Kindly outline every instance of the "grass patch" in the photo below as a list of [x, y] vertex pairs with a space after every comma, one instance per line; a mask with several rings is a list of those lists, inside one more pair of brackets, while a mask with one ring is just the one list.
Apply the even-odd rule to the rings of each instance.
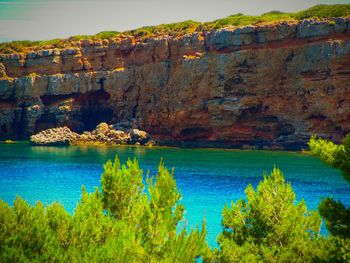
[[137, 37], [148, 37], [165, 35], [174, 36], [174, 37], [186, 34], [194, 33], [200, 29], [201, 23], [196, 21], [191, 20], [187, 20], [187, 21], [176, 23], [167, 24], [163, 24], [155, 26], [148, 26], [133, 30], [124, 32], [124, 34], [129, 35], [131, 35]]
[[318, 18], [342, 17], [346, 16], [350, 16], [350, 4], [336, 4], [334, 5], [317, 5], [308, 9], [299, 12], [294, 15], [297, 19]]
[[350, 4], [337, 4], [335, 5], [317, 5], [308, 9], [295, 13], [286, 13], [278, 11], [273, 11], [257, 16], [251, 16], [240, 13], [231, 15], [225, 18], [214, 20], [216, 21], [202, 23], [192, 20], [188, 20], [183, 22], [167, 24], [163, 24], [155, 26], [148, 26], [124, 32], [110, 31], [104, 31], [94, 35], [81, 35], [73, 36], [67, 39], [57, 39], [41, 41], [16, 41], [0, 43], [0, 54], [25, 53], [23, 52], [35, 51], [43, 49], [60, 48], [70, 47], [72, 41], [113, 39], [119, 36], [132, 36], [141, 40], [146, 38], [163, 36], [165, 35], [177, 37], [196, 32], [203, 29], [208, 30], [218, 29], [230, 26], [238, 26], [255, 25], [263, 23], [269, 23], [282, 21], [299, 20], [310, 18], [316, 18], [320, 19], [325, 18], [330, 18], [350, 16]]
[[290, 20], [294, 19], [293, 15], [292, 14], [284, 13], [277, 11], [271, 11], [273, 12], [266, 13], [260, 16], [253, 16], [245, 15], [241, 13], [235, 14], [222, 19], [219, 19], [212, 22], [208, 22], [204, 23], [204, 28], [208, 30], [217, 29], [218, 29], [229, 26], [240, 26], [253, 25], [261, 23], [275, 22], [283, 20]]

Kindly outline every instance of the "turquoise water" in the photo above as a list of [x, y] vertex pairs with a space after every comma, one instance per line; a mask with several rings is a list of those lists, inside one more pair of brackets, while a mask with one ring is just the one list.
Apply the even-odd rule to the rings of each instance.
[[[82, 184], [86, 186], [89, 191], [93, 190], [94, 186], [99, 186], [99, 182], [103, 163], [118, 154], [122, 161], [132, 158], [137, 157], [142, 168], [154, 174], [160, 159], [164, 158], [166, 166], [175, 168], [175, 176], [179, 188], [183, 196], [181, 201], [186, 207], [186, 218], [190, 226], [200, 225], [204, 216], [207, 221], [208, 235], [207, 239], [211, 246], [216, 246], [216, 237], [221, 231], [221, 212], [225, 203], [244, 197], [244, 190], [248, 184], [256, 185], [262, 178], [262, 172], [271, 170], [275, 164], [283, 170], [286, 178], [292, 185], [298, 200], [304, 198], [309, 209], [316, 209], [322, 197], [332, 196], [348, 205], [350, 204], [350, 184], [343, 178], [338, 170], [328, 167], [317, 158], [298, 153], [258, 151], [221, 150], [215, 149], [199, 149], [123, 147], [48, 147], [30, 146], [26, 143], [0, 144], [0, 198], [11, 204], [17, 194], [33, 204], [39, 199], [46, 204], [57, 201], [65, 206], [68, 211], [73, 211], [80, 196]], [[324, 228], [323, 233], [327, 234]]]

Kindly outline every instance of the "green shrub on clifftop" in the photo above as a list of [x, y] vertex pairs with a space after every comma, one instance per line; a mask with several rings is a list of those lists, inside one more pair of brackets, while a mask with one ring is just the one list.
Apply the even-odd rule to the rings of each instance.
[[176, 37], [181, 36], [199, 31], [203, 29], [209, 30], [218, 29], [229, 26], [236, 26], [255, 25], [263, 23], [268, 23], [292, 20], [300, 20], [310, 18], [329, 18], [350, 16], [350, 4], [345, 4], [341, 5], [317, 5], [306, 10], [295, 13], [286, 13], [278, 11], [273, 11], [256, 16], [245, 15], [241, 13], [236, 14], [210, 22], [201, 23], [196, 21], [188, 20], [182, 22], [152, 26], [147, 26], [133, 30], [123, 32], [111, 31], [104, 31], [94, 35], [81, 35], [73, 36], [67, 39], [58, 39], [42, 41], [15, 41], [3, 43], [0, 43], [0, 54], [23, 53], [23, 52], [36, 51], [41, 49], [58, 48], [65, 48], [70, 47], [72, 41], [85, 40], [91, 40], [112, 39], [121, 36], [132, 36], [141, 40], [147, 38], [164, 36], [166, 35]]
[[350, 4], [337, 4], [333, 5], [317, 5], [305, 10], [296, 13], [295, 16], [297, 19], [316, 18], [323, 18], [336, 17], [349, 16], [350, 14]]

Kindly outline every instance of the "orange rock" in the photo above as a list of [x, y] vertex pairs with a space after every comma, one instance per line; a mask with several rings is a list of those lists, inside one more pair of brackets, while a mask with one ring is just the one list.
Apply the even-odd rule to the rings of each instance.
[[176, 38], [168, 36], [141, 40], [130, 37], [121, 37], [108, 41], [77, 41], [71, 48], [62, 49], [42, 50], [25, 54], [0, 54], [0, 138], [26, 138], [31, 134], [47, 128], [66, 125], [76, 131], [91, 130], [100, 122], [115, 123], [134, 119], [138, 127], [150, 133], [156, 140], [171, 143], [194, 142], [198, 145], [271, 147], [275, 149], [304, 147], [309, 136], [315, 133], [340, 141], [350, 129], [350, 43], [349, 18], [339, 18], [329, 21], [306, 20], [299, 22], [293, 21], [235, 28], [231, 27], [209, 32], [202, 31]]

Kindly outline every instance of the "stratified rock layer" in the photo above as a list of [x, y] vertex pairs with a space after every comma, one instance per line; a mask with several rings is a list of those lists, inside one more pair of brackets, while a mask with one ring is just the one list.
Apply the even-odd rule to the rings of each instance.
[[251, 26], [199, 32], [179, 38], [165, 37], [140, 41], [131, 37], [120, 38], [113, 40], [76, 42], [73, 48], [62, 50], [56, 49], [22, 54], [0, 55], [0, 138], [28, 138], [29, 135], [51, 127], [66, 126], [77, 132], [94, 129], [99, 122], [118, 123], [132, 123], [151, 134], [156, 140], [166, 143], [233, 147], [250, 145], [280, 148], [302, 148], [312, 133], [339, 141], [350, 129], [350, 18], [338, 18], [333, 20], [323, 21], [309, 20], [261, 26]]

